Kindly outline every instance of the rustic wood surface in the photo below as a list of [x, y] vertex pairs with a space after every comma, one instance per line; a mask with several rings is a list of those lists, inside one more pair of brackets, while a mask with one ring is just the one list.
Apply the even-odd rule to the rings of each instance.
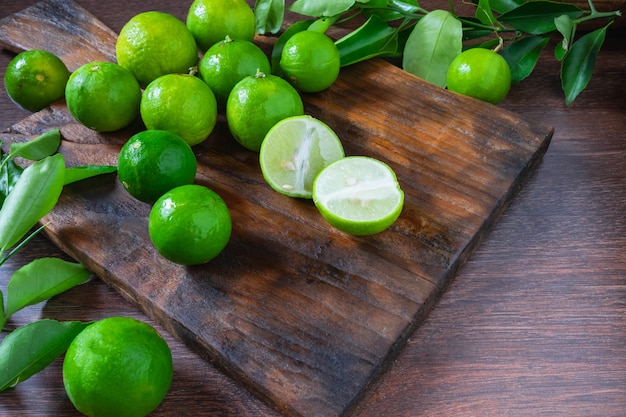
[[[611, 33], [609, 43], [598, 61], [599, 73], [583, 96], [568, 108], [563, 105], [555, 63], [547, 61], [531, 79], [516, 87], [502, 106], [533, 119], [556, 126], [556, 137], [543, 163], [468, 264], [464, 266], [429, 318], [420, 326], [391, 368], [361, 401], [355, 415], [580, 415], [622, 415], [626, 405], [625, 329], [624, 254], [625, 163], [623, 77], [626, 58], [622, 44], [623, 32]], [[166, 335], [174, 351], [177, 377], [170, 395], [154, 415], [206, 415], [274, 415], [278, 414], [170, 336]], [[149, 319], [98, 279], [15, 317], [15, 325], [46, 315], [62, 319], [93, 319], [119, 313]], [[60, 363], [55, 364], [1, 399], [0, 410], [5, 415], [75, 415], [60, 385]], [[135, 12], [153, 7], [185, 16], [182, 6], [134, 3], [131, 10], [115, 1], [101, 6], [86, 1], [81, 3], [116, 31]], [[50, 255], [63, 256], [43, 237], [3, 268], [0, 275], [4, 286], [12, 270], [32, 258]], [[9, 127], [29, 114], [18, 110], [2, 95], [2, 128]], [[24, 5], [0, 5], [0, 16], [12, 14]], [[4, 50], [0, 56], [4, 68], [12, 55]]]

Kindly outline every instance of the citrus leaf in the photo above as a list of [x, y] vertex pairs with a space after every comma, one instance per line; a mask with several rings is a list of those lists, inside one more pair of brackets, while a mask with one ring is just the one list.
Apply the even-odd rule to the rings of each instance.
[[36, 138], [29, 141], [20, 143], [18, 142], [11, 144], [9, 157], [21, 157], [33, 161], [42, 159], [55, 153], [60, 146], [61, 140], [60, 131], [57, 129], [53, 129], [43, 134]]
[[524, 3], [524, 0], [490, 0], [490, 3], [492, 10], [502, 14], [512, 10], [518, 7]]
[[574, 19], [582, 15], [584, 11], [573, 4], [547, 1], [531, 1], [524, 4], [499, 16], [499, 22], [510, 25], [516, 29], [525, 33], [534, 35], [548, 33], [556, 30], [555, 19], [562, 15], [566, 15]]
[[49, 319], [42, 319], [18, 328], [6, 336], [0, 345], [0, 392], [11, 388], [42, 370], [65, 351], [71, 342], [89, 323], [75, 322], [60, 322]]
[[603, 43], [604, 43], [607, 28], [606, 26], [586, 34], [576, 41], [571, 47], [564, 59], [561, 66], [561, 78], [563, 90], [566, 96], [566, 104], [572, 103], [577, 96], [586, 88], [590, 80], [595, 64], [597, 56]]
[[567, 15], [561, 15], [555, 19], [555, 25], [557, 30], [563, 37], [562, 41], [556, 46], [555, 51], [555, 56], [558, 60], [562, 60], [566, 54], [569, 49], [573, 39], [574, 39], [577, 24]]
[[404, 70], [425, 80], [441, 87], [445, 87], [447, 70], [452, 60], [462, 51], [462, 24], [453, 14], [444, 10], [434, 10], [423, 17], [414, 27], [405, 46], [402, 66]]
[[339, 15], [347, 11], [355, 4], [355, 0], [296, 0], [289, 8], [290, 11], [303, 15], [313, 17], [331, 17]]
[[[340, 55], [340, 62], [342, 67], [349, 65], [377, 56], [384, 54], [397, 52], [397, 29], [391, 27], [377, 15], [372, 15], [365, 23], [358, 28], [336, 42]], [[393, 42], [395, 38], [396, 42]]]
[[87, 281], [91, 275], [81, 264], [66, 261], [56, 258], [39, 258], [18, 269], [13, 275], [7, 287], [6, 317], [9, 317], [17, 311], [27, 306], [39, 303]]
[[11, 192], [24, 169], [19, 166], [12, 160], [7, 160], [0, 168], [0, 207], [4, 202], [7, 195]]
[[491, 25], [497, 22], [496, 18], [493, 14], [492, 9], [490, 4], [490, 0], [479, 0], [478, 3], [475, 14], [477, 19], [482, 23], [486, 25]]
[[66, 185], [86, 179], [96, 176], [115, 172], [118, 168], [116, 166], [96, 165], [88, 165], [86, 166], [80, 166], [76, 167], [66, 168], [65, 173], [64, 185]]
[[510, 44], [502, 50], [501, 55], [505, 58], [511, 69], [511, 74], [512, 82], [518, 82], [524, 79], [532, 73], [537, 63], [541, 52], [550, 40], [549, 36], [528, 36], [520, 39]]
[[0, 253], [16, 243], [44, 216], [50, 212], [56, 203], [62, 191], [64, 180], [64, 159], [60, 153], [35, 162], [24, 170], [14, 187], [5, 200], [0, 212]]
[[283, 22], [285, 6], [285, 0], [256, 0], [254, 9], [256, 29], [257, 33], [262, 34], [270, 33], [275, 34], [279, 31]]

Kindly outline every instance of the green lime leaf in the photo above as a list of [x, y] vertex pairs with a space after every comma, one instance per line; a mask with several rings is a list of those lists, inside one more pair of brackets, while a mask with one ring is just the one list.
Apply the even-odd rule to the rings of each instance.
[[524, 3], [524, 0], [490, 0], [490, 4], [493, 11], [495, 11], [500, 14], [502, 14], [512, 10], [518, 7]]
[[285, 6], [285, 0], [256, 0], [254, 9], [256, 28], [257, 33], [262, 34], [270, 33], [275, 34], [279, 31], [283, 22]]
[[398, 49], [398, 44], [397, 40], [398, 30], [391, 27], [377, 15], [371, 15], [364, 24], [347, 35], [337, 41], [336, 45], [340, 53], [341, 67], [346, 66], [377, 56], [397, 53]]
[[14, 187], [5, 200], [0, 212], [0, 254], [16, 243], [44, 216], [50, 212], [56, 203], [62, 191], [64, 180], [64, 158], [60, 153], [35, 162], [24, 170]]
[[555, 56], [558, 60], [562, 60], [567, 53], [574, 38], [576, 30], [577, 24], [567, 15], [562, 15], [554, 19], [556, 28], [563, 37], [562, 41], [557, 44], [555, 50]]
[[55, 153], [59, 148], [61, 141], [60, 131], [57, 129], [53, 129], [43, 134], [36, 138], [29, 141], [20, 143], [18, 142], [12, 143], [10, 148], [9, 157], [21, 157], [33, 161], [42, 159]]
[[476, 18], [482, 23], [486, 25], [492, 25], [498, 22], [493, 14], [492, 9], [490, 4], [490, 0], [479, 0], [478, 3], [475, 14]]
[[315, 17], [331, 17], [339, 15], [347, 11], [355, 4], [355, 0], [296, 0], [289, 8], [290, 11], [306, 16]]
[[434, 10], [426, 15], [416, 24], [405, 45], [402, 65], [404, 70], [425, 80], [441, 87], [445, 87], [447, 69], [452, 61], [462, 50], [462, 24], [453, 14], [444, 10]]
[[406, 1], [398, 0], [389, 0], [389, 5], [391, 9], [397, 10], [403, 13], [409, 13], [409, 14], [418, 12], [423, 11], [419, 6], [417, 0], [404, 0]]
[[86, 179], [96, 176], [115, 172], [118, 168], [116, 166], [98, 165], [88, 165], [86, 166], [81, 166], [66, 168], [65, 172], [65, 176], [64, 185], [66, 185]]
[[572, 103], [577, 96], [586, 88], [590, 80], [595, 65], [596, 59], [601, 47], [604, 42], [608, 25], [604, 27], [586, 34], [577, 40], [571, 47], [564, 59], [561, 66], [561, 75], [562, 87], [566, 97], [566, 105]]
[[27, 306], [39, 303], [87, 281], [91, 275], [81, 264], [70, 262], [56, 258], [41, 258], [33, 261], [15, 271], [7, 287], [6, 317], [9, 317], [19, 310]]
[[564, 14], [574, 19], [582, 15], [584, 11], [573, 4], [547, 1], [531, 1], [524, 4], [499, 16], [499, 22], [507, 24], [522, 32], [536, 35], [551, 32], [556, 30], [555, 19]]
[[42, 319], [18, 328], [6, 336], [0, 345], [0, 392], [11, 388], [42, 370], [65, 351], [71, 342], [89, 323], [75, 322], [60, 322], [49, 319]]
[[6, 160], [0, 167], [0, 207], [4, 202], [7, 195], [11, 192], [24, 169], [19, 166], [12, 160]]
[[510, 44], [502, 50], [501, 55], [505, 58], [511, 69], [511, 76], [512, 82], [518, 82], [524, 79], [530, 75], [534, 69], [538, 61], [541, 52], [549, 41], [549, 36], [528, 36], [520, 39]]

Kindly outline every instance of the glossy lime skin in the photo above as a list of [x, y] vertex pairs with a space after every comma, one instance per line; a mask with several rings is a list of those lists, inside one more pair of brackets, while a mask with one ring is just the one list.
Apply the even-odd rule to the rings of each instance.
[[138, 117], [141, 97], [141, 89], [137, 81], [130, 71], [117, 64], [109, 62], [92, 62], [83, 65], [74, 71], [69, 78], [65, 91], [66, 103], [70, 112], [78, 122], [91, 129], [101, 132], [115, 131], [127, 126]]
[[257, 71], [267, 74], [271, 73], [270, 61], [263, 51], [255, 43], [245, 40], [228, 38], [210, 47], [202, 58], [198, 66], [198, 70], [201, 78], [213, 91], [220, 106], [225, 106], [228, 96], [235, 85], [245, 77], [255, 75]]
[[153, 203], [166, 192], [178, 186], [193, 183], [196, 174], [197, 166], [195, 155], [189, 144], [172, 132], [161, 130], [145, 130], [134, 135], [123, 145], [118, 158], [118, 176], [122, 185], [131, 195], [140, 200], [149, 203]]
[[232, 223], [229, 210], [225, 202], [215, 191], [197, 184], [179, 186], [167, 192], [154, 204], [150, 212], [148, 229], [150, 238], [154, 246], [162, 256], [177, 264], [188, 265], [204, 264], [219, 255], [229, 242], [232, 229]]
[[214, 94], [210, 87], [197, 77], [189, 74], [166, 74], [152, 81], [145, 89], [140, 102], [140, 113], [145, 126], [149, 129], [166, 130], [175, 133], [192, 146], [196, 145], [207, 139], [214, 129], [217, 119], [217, 102]]
[[324, 33], [308, 30], [297, 33], [287, 40], [281, 54], [280, 67], [286, 79], [300, 91], [309, 93], [320, 92], [330, 87], [336, 80], [340, 71], [340, 54], [334, 42]]
[[63, 361], [63, 382], [68, 396], [76, 408], [88, 417], [139, 417], [146, 416], [160, 404], [169, 390], [173, 377], [173, 363], [170, 348], [162, 337], [149, 325], [132, 318], [115, 316], [97, 321], [85, 328], [70, 344]]
[[304, 114], [304, 108], [302, 100], [296, 89], [286, 81], [278, 76], [261, 74], [245, 78], [235, 85], [228, 98], [226, 106], [226, 117], [231, 134], [240, 144], [250, 150], [258, 152], [265, 136], [274, 125], [285, 118]]
[[511, 85], [511, 73], [509, 65], [503, 57], [494, 51], [483, 48], [472, 48], [461, 53], [453, 60], [448, 70], [446, 79], [448, 90], [479, 99], [496, 105], [507, 96]]
[[252, 41], [255, 34], [255, 17], [252, 8], [243, 0], [195, 0], [191, 3], [186, 20], [186, 25], [194, 37], [199, 47], [203, 52], [208, 50], [212, 46], [218, 42], [224, 40], [227, 35], [234, 39], [240, 39]]
[[4, 77], [4, 82], [7, 93], [12, 100], [21, 107], [32, 112], [39, 111], [54, 101], [63, 97], [65, 93], [65, 87], [70, 75], [68, 68], [56, 55], [44, 50], [29, 50], [21, 53], [14, 57], [8, 65]]

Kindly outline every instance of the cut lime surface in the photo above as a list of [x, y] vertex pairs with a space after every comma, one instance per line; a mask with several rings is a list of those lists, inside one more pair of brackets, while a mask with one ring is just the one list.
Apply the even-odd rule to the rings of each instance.
[[279, 122], [268, 132], [262, 143], [259, 156], [260, 165], [264, 178], [273, 189], [282, 194], [293, 197], [312, 198], [312, 188], [315, 177], [330, 163], [344, 157], [344, 151], [340, 140], [334, 131], [327, 125], [321, 121], [308, 115], [290, 117]]
[[316, 206], [324, 218], [333, 226], [347, 233], [355, 235], [369, 235], [381, 232], [393, 224], [399, 216], [403, 208], [404, 196], [393, 170], [383, 162], [369, 157], [359, 156], [350, 156], [336, 161], [325, 167], [316, 178], [313, 185], [313, 199]]

